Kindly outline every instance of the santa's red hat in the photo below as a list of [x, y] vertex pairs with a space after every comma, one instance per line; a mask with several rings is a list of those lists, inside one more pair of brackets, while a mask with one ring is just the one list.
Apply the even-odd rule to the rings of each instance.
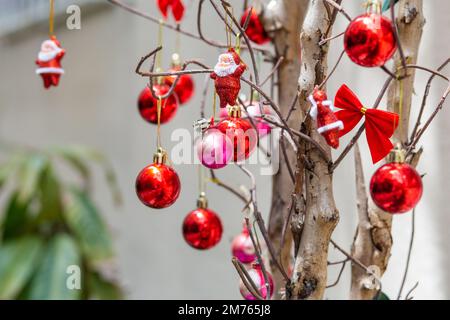
[[52, 35], [50, 38], [50, 40], [54, 42], [59, 48], [61, 48], [61, 44], [60, 44], [59, 40], [57, 40], [56, 36]]
[[236, 65], [239, 65], [241, 63], [241, 59], [238, 53], [237, 54], [234, 48], [230, 48], [229, 50], [228, 48], [228, 52], [231, 54]]

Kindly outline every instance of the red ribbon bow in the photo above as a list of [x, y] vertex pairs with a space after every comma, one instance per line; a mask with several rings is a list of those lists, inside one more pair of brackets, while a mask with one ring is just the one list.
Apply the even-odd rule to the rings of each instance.
[[369, 108], [365, 108], [353, 92], [344, 84], [338, 91], [335, 98], [335, 106], [343, 110], [336, 112], [337, 118], [343, 122], [344, 127], [340, 132], [340, 137], [351, 131], [359, 122], [364, 115], [365, 117], [365, 123], [366, 135], [373, 163], [376, 163], [385, 157], [392, 149], [393, 145], [389, 139], [395, 131], [399, 123], [399, 116], [395, 113]]

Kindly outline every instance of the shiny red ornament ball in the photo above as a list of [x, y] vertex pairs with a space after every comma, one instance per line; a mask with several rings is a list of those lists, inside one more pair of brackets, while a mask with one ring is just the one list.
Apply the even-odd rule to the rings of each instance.
[[393, 162], [384, 165], [377, 170], [371, 179], [370, 186], [371, 196], [375, 204], [384, 211], [394, 214], [398, 214], [407, 212], [413, 209], [417, 204], [421, 198], [423, 191], [422, 179], [415, 169], [406, 163], [397, 163]]
[[217, 124], [215, 128], [225, 134], [232, 142], [234, 147], [233, 158], [235, 162], [241, 161], [247, 159], [256, 147], [258, 134], [249, 121], [245, 119], [238, 117], [230, 116], [227, 118], [222, 120]]
[[[186, 74], [180, 76], [176, 85], [174, 89], [175, 94], [178, 96], [179, 102], [181, 104], [185, 104], [193, 97], [195, 86], [194, 81], [191, 75]], [[173, 84], [177, 77], [175, 76], [166, 76], [164, 81], [169, 87]], [[180, 70], [180, 67], [175, 67], [169, 70], [172, 72], [175, 71], [175, 72]]]
[[[268, 287], [267, 289], [265, 279], [260, 264], [254, 263], [248, 273], [255, 284], [261, 296], [265, 299], [268, 295], [268, 291], [270, 291], [270, 299], [273, 295], [274, 287], [274, 283], [271, 274], [267, 272], [268, 280]], [[241, 279], [239, 284], [240, 292], [242, 296], [245, 300], [257, 300], [253, 295], [247, 288]]]
[[241, 18], [240, 23], [241, 26], [244, 26], [246, 20], [250, 14], [249, 22], [247, 28], [245, 32], [249, 39], [257, 44], [261, 45], [266, 43], [270, 41], [270, 38], [265, 30], [256, 10], [253, 8], [246, 9]]
[[[146, 86], [142, 91], [139, 96], [138, 101], [138, 107], [141, 117], [148, 122], [153, 124], [157, 124], [157, 107], [158, 99], [155, 99], [152, 94], [150, 88]], [[165, 123], [169, 121], [174, 117], [176, 113], [178, 108], [178, 104], [176, 98], [172, 95], [167, 98], [161, 100], [161, 109], [160, 122], [161, 124]], [[161, 96], [165, 94], [169, 91], [170, 87], [165, 84], [155, 84], [153, 87], [156, 94]]]
[[393, 55], [397, 48], [392, 21], [378, 13], [367, 13], [356, 18], [351, 22], [345, 32], [344, 43], [345, 50], [350, 59], [357, 64], [366, 67], [376, 67], [383, 66]]
[[168, 207], [176, 201], [180, 193], [180, 181], [178, 175], [174, 169], [162, 163], [161, 164], [155, 163], [144, 168], [139, 174], [136, 179], [136, 192], [138, 197], [143, 204], [154, 209], [159, 209]]
[[198, 208], [195, 210], [190, 212], [184, 219], [182, 230], [185, 241], [192, 247], [196, 249], [203, 250], [213, 248], [220, 240], [223, 232], [221, 220], [215, 212], [206, 208]]

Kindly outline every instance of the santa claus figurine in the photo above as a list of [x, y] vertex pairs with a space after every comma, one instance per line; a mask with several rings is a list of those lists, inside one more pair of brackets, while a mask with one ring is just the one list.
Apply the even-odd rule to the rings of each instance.
[[241, 61], [240, 57], [232, 47], [227, 52], [220, 55], [218, 59], [218, 63], [215, 65], [214, 70], [210, 75], [212, 79], [214, 79], [216, 91], [220, 100], [220, 108], [224, 108], [228, 105], [232, 106], [236, 105], [236, 101], [241, 87], [240, 78], [247, 66]]
[[44, 87], [47, 89], [51, 86], [57, 86], [59, 82], [60, 75], [65, 73], [61, 66], [61, 60], [64, 56], [65, 50], [61, 48], [60, 42], [56, 38], [56, 37], [52, 35], [50, 39], [46, 40], [42, 43], [40, 51], [36, 63], [39, 67], [36, 71], [37, 74], [41, 75], [44, 83]]
[[339, 130], [343, 130], [344, 126], [342, 121], [338, 120], [333, 110], [334, 108], [332, 102], [329, 100], [327, 100], [327, 96], [325, 92], [316, 88], [315, 88], [312, 95], [308, 98], [313, 105], [311, 109], [310, 114], [313, 119], [317, 121], [317, 129], [318, 133], [322, 135], [325, 139], [328, 145], [336, 149], [339, 147]]

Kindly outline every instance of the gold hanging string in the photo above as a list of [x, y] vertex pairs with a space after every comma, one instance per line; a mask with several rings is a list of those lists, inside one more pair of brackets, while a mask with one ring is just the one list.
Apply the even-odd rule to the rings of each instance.
[[213, 95], [213, 121], [215, 120], [216, 116], [216, 99], [217, 101], [216, 95], [216, 91], [214, 88]]
[[50, 37], [54, 35], [54, 0], [50, 0], [50, 4], [49, 19], [49, 35]]
[[161, 118], [161, 114], [162, 100], [161, 96], [158, 96], [157, 107], [157, 146], [159, 150], [162, 146], [161, 145], [161, 135], [160, 130], [161, 122], [160, 124]]
[[239, 33], [236, 37], [235, 49], [236, 53], [240, 55], [241, 43], [241, 34]]
[[205, 194], [206, 188], [206, 184], [204, 172], [204, 168], [203, 168], [202, 164], [198, 164], [198, 181], [199, 195]]
[[229, 25], [228, 16], [228, 15], [225, 11], [225, 15], [226, 33], [227, 43], [228, 49], [230, 49], [232, 45], [231, 46], [232, 40], [232, 34], [231, 29]]
[[[161, 18], [159, 21], [158, 40], [158, 47], [161, 46], [162, 46], [163, 38], [163, 21]], [[157, 71], [160, 67], [161, 68], [162, 61], [161, 60], [161, 50], [157, 52], [156, 61], [156, 67]]]
[[181, 41], [180, 34], [179, 32], [176, 32], [175, 39], [175, 53], [180, 54]]

